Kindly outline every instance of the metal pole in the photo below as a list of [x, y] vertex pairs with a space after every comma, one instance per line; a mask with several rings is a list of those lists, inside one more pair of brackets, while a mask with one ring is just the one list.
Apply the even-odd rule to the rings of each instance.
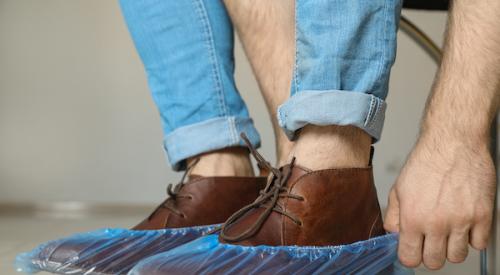
[[[496, 255], [497, 223], [498, 201], [498, 189], [495, 194], [496, 194], [494, 202], [492, 225], [490, 238], [489, 243], [487, 249], [481, 251], [480, 256], [480, 275], [496, 275]], [[491, 132], [491, 148], [490, 148], [493, 160], [497, 171], [498, 171], [497, 149], [498, 149], [497, 139], [498, 127], [498, 117], [496, 116], [492, 123]], [[497, 176], [497, 187], [498, 185], [498, 174]]]
[[400, 24], [400, 29], [405, 33], [418, 44], [419, 44], [422, 49], [429, 54], [429, 55], [436, 63], [439, 66], [442, 56], [442, 51], [440, 47], [426, 34], [421, 30], [407, 18], [401, 15]]

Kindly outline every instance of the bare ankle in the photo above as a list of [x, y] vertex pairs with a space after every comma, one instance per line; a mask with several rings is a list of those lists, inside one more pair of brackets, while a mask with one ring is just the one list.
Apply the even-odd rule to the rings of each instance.
[[370, 154], [371, 138], [365, 131], [353, 126], [322, 126], [308, 125], [301, 130], [289, 158], [295, 155], [297, 164], [315, 170], [334, 168], [365, 167], [368, 165]]
[[[276, 162], [278, 166], [279, 167], [284, 165], [288, 163], [289, 161], [289, 157], [294, 147], [294, 142], [288, 140], [288, 138], [283, 134], [281, 134], [276, 131], [275, 132], [277, 137], [276, 140], [276, 154], [277, 158]], [[281, 129], [279, 130], [283, 133]]]
[[231, 147], [202, 154], [188, 159], [188, 167], [194, 160], [199, 159], [196, 164], [189, 173], [208, 177], [211, 176], [254, 176], [253, 168], [249, 157], [249, 153], [247, 149], [242, 147]]

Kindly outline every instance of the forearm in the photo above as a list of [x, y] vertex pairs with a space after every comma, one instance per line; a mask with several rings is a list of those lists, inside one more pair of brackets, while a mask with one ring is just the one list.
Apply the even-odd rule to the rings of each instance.
[[424, 119], [422, 125], [422, 137], [430, 136], [444, 140], [476, 144], [479, 142], [485, 144], [489, 137], [490, 124], [497, 111], [499, 100], [500, 78], [500, 1], [494, 0], [473, 1], [469, 0], [455, 0], [450, 15], [443, 59], [436, 81], [433, 88], [433, 93], [428, 102]]
[[391, 192], [384, 226], [390, 231], [398, 231], [400, 235], [398, 249], [399, 260], [406, 266], [417, 267], [422, 261], [429, 269], [440, 269], [447, 260], [454, 263], [463, 262], [467, 256], [469, 243], [476, 249], [484, 249], [487, 245], [492, 219], [493, 204], [495, 191], [495, 168], [488, 149], [490, 126], [498, 108], [500, 81], [500, 0], [454, 0], [450, 15], [443, 59], [431, 96], [428, 101], [419, 140], [409, 156]]

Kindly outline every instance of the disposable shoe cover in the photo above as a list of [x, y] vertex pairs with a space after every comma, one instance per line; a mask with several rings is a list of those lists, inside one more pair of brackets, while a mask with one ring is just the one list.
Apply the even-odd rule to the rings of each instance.
[[39, 246], [30, 252], [19, 254], [15, 262], [16, 269], [21, 272], [32, 273], [43, 271], [61, 274], [125, 274], [136, 264], [141, 260], [153, 255], [164, 252], [193, 240], [210, 232], [216, 225], [192, 227], [173, 229], [151, 230], [104, 229], [74, 235], [66, 238], [50, 241]]
[[212, 234], [200, 238], [194, 241], [164, 253], [153, 256], [140, 262], [130, 271], [128, 275], [189, 274], [320, 274], [395, 274], [399, 275], [413, 274], [412, 270], [402, 267], [397, 260], [397, 249], [398, 235], [390, 234], [355, 243], [349, 245], [313, 247], [293, 246], [243, 246], [219, 243], [217, 235]]

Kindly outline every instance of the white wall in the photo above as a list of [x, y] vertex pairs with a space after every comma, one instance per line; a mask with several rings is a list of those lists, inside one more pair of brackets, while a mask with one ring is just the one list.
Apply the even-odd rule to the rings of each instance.
[[[163, 190], [168, 182], [177, 182], [179, 176], [170, 171], [161, 149], [162, 136], [156, 109], [149, 95], [142, 67], [124, 24], [116, 1], [88, 0], [22, 0], [0, 0], [0, 202], [62, 201], [73, 200], [107, 202], [157, 203], [164, 195]], [[387, 192], [416, 137], [420, 116], [436, 67], [426, 55], [403, 34], [400, 33], [398, 59], [392, 76], [386, 125], [382, 140], [376, 145], [375, 172], [382, 204], [385, 204]], [[236, 53], [237, 64], [237, 83], [249, 107], [264, 140], [262, 151], [266, 156], [272, 156], [274, 151], [271, 127], [264, 105], [239, 44]], [[440, 42], [445, 21], [445, 13], [404, 12]]]

